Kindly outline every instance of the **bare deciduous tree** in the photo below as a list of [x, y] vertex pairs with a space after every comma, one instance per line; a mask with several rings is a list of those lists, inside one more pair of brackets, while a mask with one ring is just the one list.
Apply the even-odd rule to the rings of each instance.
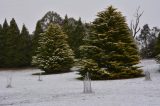
[[140, 20], [140, 17], [143, 15], [144, 11], [140, 12], [139, 13], [140, 7], [141, 6], [139, 6], [136, 11], [135, 17], [135, 21], [132, 20], [130, 25], [130, 29], [133, 36], [133, 38], [135, 38], [137, 34], [140, 30], [139, 24]]

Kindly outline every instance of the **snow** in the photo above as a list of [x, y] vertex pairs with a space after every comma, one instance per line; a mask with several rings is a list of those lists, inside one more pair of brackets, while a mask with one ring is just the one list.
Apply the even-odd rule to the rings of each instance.
[[[92, 81], [92, 88], [94, 93], [88, 94], [83, 94], [83, 81], [75, 79], [80, 76], [75, 71], [67, 73], [51, 75], [42, 75], [42, 81], [38, 81], [38, 76], [32, 74], [41, 71], [38, 69], [26, 69], [14, 71], [12, 70], [3, 71], [2, 69], [0, 72], [0, 106], [160, 106], [160, 73], [158, 72], [159, 66], [154, 60], [142, 60], [139, 66], [145, 66], [141, 68], [145, 71], [150, 71], [152, 81], [144, 81], [145, 77], [131, 79], [119, 80], [96, 81]], [[7, 78], [12, 75], [12, 88], [6, 88], [7, 82]]]

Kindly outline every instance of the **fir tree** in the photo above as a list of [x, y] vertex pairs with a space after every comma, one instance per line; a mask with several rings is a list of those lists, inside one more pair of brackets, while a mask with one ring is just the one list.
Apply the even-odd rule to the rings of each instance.
[[0, 59], [1, 63], [0, 67], [1, 65], [1, 67], [5, 67], [6, 65], [6, 61], [5, 63], [6, 57], [7, 48], [6, 50], [7, 45], [5, 44], [7, 44], [6, 40], [7, 38], [7, 34], [9, 27], [7, 20], [5, 18], [5, 21], [4, 21], [2, 30], [1, 35], [1, 50], [0, 48], [1, 52], [1, 61]]
[[72, 46], [72, 48], [75, 53], [76, 58], [80, 58], [79, 49], [79, 48], [83, 43], [83, 39], [86, 35], [86, 30], [85, 25], [81, 22], [81, 18], [79, 18], [79, 19], [76, 26], [74, 32], [73, 30], [73, 35], [71, 39], [73, 39]]
[[3, 65], [3, 54], [4, 50], [3, 49], [4, 43], [2, 31], [3, 31], [2, 25], [0, 23], [0, 67], [4, 66]]
[[154, 52], [155, 50], [155, 55], [159, 55], [160, 57], [159, 53], [160, 55], [160, 34], [159, 32], [157, 39], [156, 40], [155, 48]]
[[14, 19], [13, 17], [12, 20], [10, 22], [10, 26], [7, 32], [5, 50], [6, 48], [5, 55], [6, 55], [5, 58], [5, 64], [9, 67], [17, 67], [20, 61], [19, 58], [19, 54], [17, 46], [18, 48], [18, 44], [20, 32], [15, 20]]
[[38, 47], [38, 41], [41, 33], [43, 33], [43, 28], [42, 30], [41, 22], [39, 20], [36, 25], [36, 26], [32, 39], [32, 55], [35, 55], [36, 48]]
[[9, 26], [7, 21], [6, 18], [3, 24], [3, 34], [7, 35], [7, 30], [8, 32]]
[[[139, 59], [137, 47], [135, 43], [128, 27], [125, 20], [124, 16], [114, 8], [111, 6], [104, 11], [98, 13], [97, 17], [92, 24], [91, 29], [91, 35], [85, 38], [85, 45], [81, 46], [80, 48], [83, 59], [84, 60], [85, 60], [84, 64], [89, 63], [88, 65], [84, 65], [81, 70], [80, 73], [83, 77], [85, 72], [86, 74], [86, 68], [89, 71], [92, 79], [113, 79], [126, 78], [137, 77], [141, 75], [141, 71], [135, 66], [138, 62], [139, 64]], [[95, 71], [93, 73], [93, 70], [97, 70]], [[94, 64], [96, 65], [94, 68]], [[92, 65], [92, 67], [89, 66]]]
[[19, 42], [18, 47], [19, 57], [20, 61], [19, 66], [29, 66], [31, 62], [31, 38], [27, 29], [25, 25], [23, 25], [22, 28], [22, 30], [20, 34], [19, 40], [18, 44]]
[[36, 53], [38, 53], [34, 56], [33, 57], [32, 63], [41, 69], [48, 73], [52, 73], [63, 72], [70, 71], [68, 70], [72, 67], [73, 59], [73, 53], [68, 44], [67, 43], [67, 35], [65, 35], [61, 28], [58, 24], [51, 24], [45, 32], [41, 34], [40, 38], [38, 44], [39, 42], [39, 48], [38, 46]]
[[63, 21], [63, 31], [67, 34], [69, 38], [68, 37], [68, 42], [73, 51], [74, 51], [76, 59], [77, 58], [79, 58], [79, 49], [78, 49], [83, 42], [82, 40], [84, 37], [86, 33], [86, 29], [84, 24], [81, 22], [81, 18], [80, 17], [78, 21], [73, 18], [68, 18], [68, 16], [66, 15], [64, 20]]

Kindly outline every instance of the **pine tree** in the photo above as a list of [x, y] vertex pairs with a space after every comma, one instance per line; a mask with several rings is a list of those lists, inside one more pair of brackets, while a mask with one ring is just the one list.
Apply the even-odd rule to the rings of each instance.
[[73, 42], [74, 42], [73, 38], [76, 25], [76, 20], [73, 18], [68, 18], [68, 16], [66, 15], [64, 20], [63, 21], [63, 26], [62, 27], [64, 32], [68, 35], [68, 39], [67, 39], [70, 47], [71, 47], [74, 52], [73, 47]]
[[[97, 17], [92, 24], [91, 29], [91, 34], [85, 38], [85, 45], [81, 46], [80, 49], [83, 58], [81, 58], [85, 61], [84, 64], [85, 64], [82, 68], [80, 72], [80, 73], [83, 77], [85, 72], [86, 74], [86, 70], [87, 68], [90, 73], [91, 77], [91, 79], [113, 79], [126, 78], [137, 77], [141, 75], [141, 71], [135, 66], [138, 62], [139, 64], [139, 59], [137, 47], [130, 32], [123, 15], [110, 5], [106, 10], [98, 13]], [[86, 66], [86, 63], [90, 63], [88, 64]], [[95, 71], [93, 73], [93, 70], [97, 70]], [[89, 66], [92, 65], [92, 67]], [[95, 63], [95, 68], [94, 66]]]
[[4, 21], [2, 30], [1, 35], [1, 66], [0, 64], [1, 67], [5, 67], [6, 65], [6, 60], [5, 62], [6, 58], [6, 56], [7, 48], [6, 50], [7, 45], [5, 44], [7, 44], [6, 40], [7, 38], [7, 34], [9, 27], [7, 20], [5, 18], [5, 21]]
[[79, 18], [79, 19], [76, 26], [74, 32], [73, 30], [73, 35], [71, 39], [73, 39], [72, 46], [72, 48], [75, 53], [76, 58], [80, 58], [79, 49], [79, 48], [83, 43], [83, 39], [86, 35], [86, 30], [85, 25], [81, 22], [81, 18]]
[[20, 61], [19, 66], [30, 66], [31, 60], [31, 38], [27, 29], [25, 25], [23, 25], [22, 28], [22, 30], [20, 34], [19, 40], [18, 44], [19, 42], [18, 47], [19, 57]]
[[160, 53], [160, 34], [159, 32], [157, 39], [156, 40], [155, 49], [154, 52], [155, 50], [155, 55], [159, 55]]
[[36, 53], [38, 53], [34, 56], [33, 57], [32, 63], [38, 67], [39, 68], [43, 70], [47, 73], [56, 73], [70, 71], [68, 70], [72, 67], [73, 59], [73, 53], [68, 44], [67, 43], [67, 35], [65, 35], [61, 28], [58, 24], [51, 24], [45, 32], [41, 34], [40, 38], [38, 44], [39, 42], [39, 48], [38, 46]]
[[43, 33], [43, 28], [42, 30], [41, 22], [39, 20], [36, 25], [36, 26], [32, 39], [32, 55], [35, 55], [36, 48], [38, 47], [38, 41], [41, 33]]
[[80, 17], [78, 21], [73, 18], [68, 18], [68, 16], [66, 15], [64, 20], [63, 21], [63, 27], [62, 27], [64, 32], [68, 35], [69, 39], [68, 37], [68, 42], [72, 50], [74, 51], [76, 59], [77, 58], [79, 58], [79, 49], [78, 49], [83, 42], [82, 40], [84, 37], [86, 33], [86, 29], [84, 24], [81, 22], [81, 18]]
[[18, 48], [18, 44], [20, 32], [15, 20], [14, 19], [13, 17], [12, 20], [10, 22], [10, 26], [7, 32], [6, 41], [5, 50], [6, 48], [5, 55], [5, 64], [9, 67], [17, 67], [19, 63], [20, 59], [19, 61], [19, 54], [17, 46]]
[[3, 31], [2, 25], [0, 23], [0, 67], [4, 66], [3, 65], [3, 51], [4, 53], [3, 49], [4, 43], [2, 31]]

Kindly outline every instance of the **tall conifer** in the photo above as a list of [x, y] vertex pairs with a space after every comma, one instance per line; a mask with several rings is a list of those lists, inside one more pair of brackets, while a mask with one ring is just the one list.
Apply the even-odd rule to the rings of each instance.
[[18, 44], [20, 32], [15, 20], [14, 19], [13, 17], [12, 20], [10, 22], [10, 26], [7, 32], [5, 50], [6, 48], [5, 54], [6, 54], [5, 58], [5, 62], [8, 67], [17, 67], [19, 63], [20, 60], [19, 59]]
[[41, 22], [39, 20], [36, 25], [36, 26], [32, 39], [32, 55], [35, 55], [36, 48], [38, 47], [38, 41], [41, 33], [43, 33], [43, 28], [42, 30]]
[[90, 36], [86, 37], [86, 44], [80, 47], [81, 52], [83, 57], [83, 60], [85, 60], [84, 65], [79, 73], [83, 76], [86, 72], [86, 68], [91, 74], [91, 78], [94, 79], [111, 79], [126, 78], [137, 77], [141, 75], [141, 71], [135, 66], [133, 66], [140, 62], [139, 61], [139, 57], [137, 47], [130, 32], [125, 20], [125, 17], [119, 12], [114, 7], [110, 6], [105, 10], [103, 11], [98, 13], [97, 17], [94, 21], [91, 27], [91, 31], [92, 31]]
[[18, 49], [20, 61], [19, 64], [21, 66], [29, 66], [31, 62], [31, 38], [29, 34], [28, 30], [24, 24], [22, 27], [22, 30], [20, 34], [19, 41]]

